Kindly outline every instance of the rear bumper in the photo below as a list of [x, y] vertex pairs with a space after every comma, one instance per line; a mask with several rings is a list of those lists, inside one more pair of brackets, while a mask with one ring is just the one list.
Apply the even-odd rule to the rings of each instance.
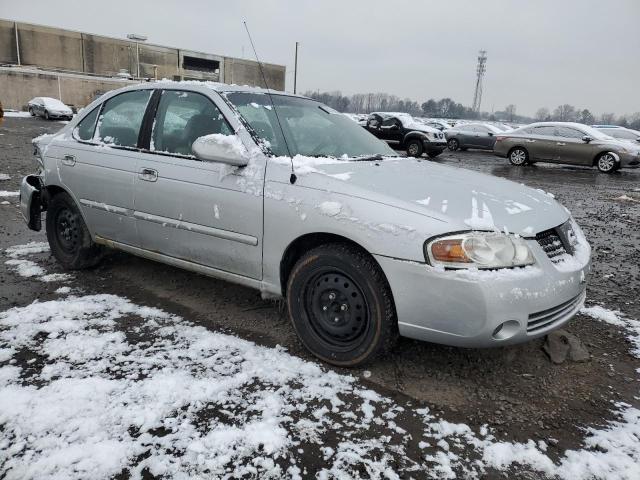
[[42, 181], [40, 177], [36, 175], [29, 175], [23, 178], [20, 188], [20, 212], [30, 230], [41, 231], [41, 215], [43, 210], [42, 191]]

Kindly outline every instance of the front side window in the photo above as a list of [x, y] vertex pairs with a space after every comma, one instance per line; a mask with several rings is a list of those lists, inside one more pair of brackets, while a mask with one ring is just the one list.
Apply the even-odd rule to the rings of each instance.
[[107, 100], [100, 115], [96, 129], [96, 141], [111, 145], [137, 148], [138, 136], [148, 102], [152, 93], [152, 90], [136, 90], [120, 94]]
[[100, 105], [91, 111], [88, 115], [83, 118], [75, 128], [74, 133], [77, 139], [85, 141], [90, 141], [93, 139], [96, 122], [97, 117], [100, 110]]
[[280, 127], [268, 95], [260, 93], [240, 92], [229, 92], [224, 95], [236, 108], [245, 120], [262, 139], [268, 141], [271, 151], [278, 156], [288, 156], [287, 145], [291, 155], [298, 155], [320, 157], [363, 157], [379, 155], [396, 156], [395, 152], [385, 143], [345, 116], [314, 100], [283, 95], [270, 95], [276, 107], [282, 130]]
[[192, 145], [197, 138], [211, 134], [233, 135], [233, 131], [216, 105], [207, 97], [198, 93], [182, 91], [164, 90], [158, 106], [152, 133], [151, 150], [155, 151], [189, 156], [193, 156]]

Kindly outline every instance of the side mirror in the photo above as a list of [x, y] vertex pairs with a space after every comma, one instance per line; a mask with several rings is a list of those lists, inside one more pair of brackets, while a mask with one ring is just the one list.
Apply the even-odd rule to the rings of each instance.
[[218, 162], [240, 167], [248, 165], [248, 156], [244, 146], [236, 135], [211, 134], [196, 139], [192, 145], [192, 151], [198, 159], [206, 161]]
[[585, 143], [589, 143], [594, 139], [588, 135], [584, 135], [582, 138], [582, 139]]
[[399, 130], [400, 127], [396, 124], [395, 124], [390, 127], [392, 131], [393, 130]]
[[488, 132], [488, 136], [492, 137], [493, 135], [494, 137], [494, 133], [492, 132]]

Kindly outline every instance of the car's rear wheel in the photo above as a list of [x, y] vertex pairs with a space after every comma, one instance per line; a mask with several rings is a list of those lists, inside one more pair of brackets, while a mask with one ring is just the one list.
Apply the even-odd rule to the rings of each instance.
[[355, 247], [339, 242], [318, 247], [308, 252], [300, 258], [294, 267], [287, 283], [287, 302], [290, 318], [301, 341], [311, 353], [325, 362], [344, 367], [353, 367], [365, 364], [389, 351], [395, 343], [398, 335], [396, 314], [389, 285], [380, 268], [371, 256]]
[[66, 193], [62, 192], [54, 196], [48, 204], [46, 218], [46, 232], [51, 251], [57, 260], [67, 269], [82, 269], [91, 267], [97, 264], [102, 258], [102, 248], [94, 243], [81, 215], [72, 198]]
[[44, 112], [44, 118], [47, 120], [51, 119], [50, 118], [49, 113], [46, 109]]
[[454, 138], [453, 138], [449, 140], [448, 141], [447, 145], [449, 149], [449, 150], [454, 151], [458, 150], [458, 149], [460, 145], [458, 140]]
[[422, 156], [424, 148], [422, 143], [423, 142], [417, 139], [412, 139], [406, 142], [406, 151], [408, 156], [413, 157], [418, 157]]
[[517, 166], [522, 166], [529, 162], [529, 156], [528, 151], [521, 147], [516, 147], [509, 151], [509, 161], [512, 165]]
[[35, 116], [35, 114], [32, 107], [30, 107], [29, 106], [28, 111], [31, 116]]
[[603, 173], [612, 173], [617, 170], [618, 166], [619, 166], [617, 161], [615, 155], [610, 152], [605, 152], [599, 156], [596, 164], [599, 171]]

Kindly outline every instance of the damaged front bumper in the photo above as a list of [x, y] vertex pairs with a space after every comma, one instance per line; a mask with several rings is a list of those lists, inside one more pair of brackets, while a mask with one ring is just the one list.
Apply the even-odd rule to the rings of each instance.
[[43, 209], [43, 198], [42, 200], [43, 185], [41, 177], [37, 175], [29, 175], [23, 178], [20, 188], [20, 212], [28, 226], [31, 230], [40, 231], [42, 227], [41, 216]]

